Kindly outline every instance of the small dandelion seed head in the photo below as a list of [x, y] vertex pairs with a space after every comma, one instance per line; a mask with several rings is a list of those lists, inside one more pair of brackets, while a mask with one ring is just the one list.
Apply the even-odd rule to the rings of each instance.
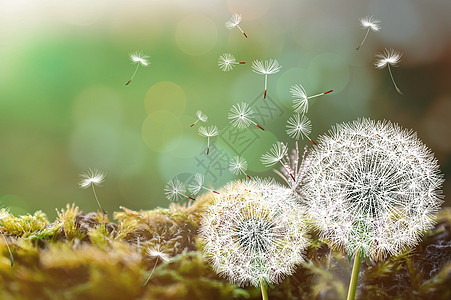
[[161, 246], [160, 244], [154, 245], [156, 246], [146, 248], [145, 252], [149, 257], [162, 260], [163, 261], [170, 261], [171, 259], [171, 257], [166, 253], [161, 250]]
[[247, 162], [244, 158], [239, 156], [236, 156], [232, 158], [229, 163], [229, 171], [234, 174], [236, 175], [243, 174], [247, 171], [247, 166], [248, 166]]
[[298, 140], [300, 136], [303, 140], [304, 136], [308, 139], [312, 129], [312, 128], [310, 120], [304, 115], [296, 114], [293, 117], [289, 118], [288, 122], [287, 123], [287, 129], [286, 131], [289, 136], [296, 139], [297, 140]]
[[193, 183], [189, 185], [188, 189], [192, 194], [196, 195], [199, 193], [203, 186], [204, 181], [204, 177], [201, 173], [197, 173], [194, 175], [193, 182]]
[[373, 31], [375, 31], [375, 32], [380, 30], [380, 21], [376, 19], [372, 16], [366, 16], [366, 17], [359, 19], [361, 26], [365, 29], [369, 28]]
[[301, 84], [293, 85], [290, 89], [290, 93], [292, 94], [293, 102], [293, 107], [296, 113], [304, 113], [304, 114], [308, 112], [308, 99], [307, 94], [305, 90]]
[[228, 119], [229, 119], [232, 126], [241, 129], [248, 127], [252, 124], [253, 124], [252, 120], [249, 118], [252, 116], [253, 112], [252, 110], [246, 103], [242, 102], [241, 104], [237, 104], [232, 107], [228, 115]]
[[274, 74], [280, 71], [281, 67], [276, 59], [269, 59], [269, 62], [268, 60], [262, 61], [257, 60], [253, 61], [252, 66], [253, 72], [265, 75]]
[[302, 253], [309, 244], [309, 239], [307, 233], [306, 219], [302, 208], [296, 203], [293, 195], [290, 190], [279, 185], [273, 180], [254, 180], [252, 181], [236, 181], [221, 189], [208, 206], [201, 224], [200, 233], [204, 244], [203, 251], [215, 271], [220, 275], [241, 286], [251, 285], [258, 286], [261, 278], [265, 283], [278, 283], [286, 276], [292, 274], [296, 265], [304, 261]]
[[146, 55], [141, 51], [137, 51], [130, 54], [129, 53], [130, 60], [134, 63], [138, 63], [142, 65], [143, 66], [148, 66], [150, 63], [148, 59], [150, 57]]
[[198, 130], [199, 135], [203, 136], [204, 137], [211, 137], [216, 136], [218, 135], [220, 131], [218, 130], [217, 126], [211, 125], [213, 126], [203, 127], [205, 126], [200, 126]]
[[239, 14], [235, 14], [237, 13], [233, 14], [229, 20], [225, 22], [225, 26], [229, 31], [237, 26], [238, 26], [242, 19], [242, 16]]
[[186, 189], [185, 185], [179, 180], [176, 178], [172, 180], [171, 180], [166, 184], [165, 189], [164, 188], [166, 198], [171, 201], [178, 201], [185, 197]]
[[269, 152], [266, 153], [261, 156], [261, 161], [264, 165], [269, 166], [271, 166], [282, 160], [287, 154], [288, 150], [287, 146], [283, 143], [281, 142], [277, 142], [277, 143], [273, 145]]
[[385, 49], [383, 53], [380, 53], [376, 54], [376, 58], [375, 64], [376, 68], [381, 69], [383, 69], [385, 66], [390, 65], [394, 67], [397, 67], [402, 55], [401, 53], [396, 51], [393, 49]]
[[235, 64], [236, 66], [238, 63], [233, 55], [228, 53], [224, 53], [226, 54], [221, 55], [218, 60], [218, 66], [219, 66], [221, 70], [226, 72], [232, 70]]
[[206, 122], [208, 120], [208, 116], [201, 111], [202, 110], [198, 110], [196, 113], [197, 118], [202, 122]]
[[440, 188], [443, 182], [443, 177], [433, 153], [418, 139], [417, 134], [386, 121], [378, 122], [368, 119], [360, 119], [350, 123], [337, 124], [328, 133], [318, 139], [318, 144], [309, 155], [309, 162], [306, 173], [298, 190], [304, 197], [308, 212], [316, 226], [320, 229], [322, 238], [331, 242], [333, 246], [345, 249], [351, 256], [361, 250], [365, 256], [379, 260], [391, 255], [396, 255], [418, 243], [424, 231], [433, 227], [433, 214], [439, 209], [443, 196]]
[[88, 171], [80, 174], [81, 179], [79, 183], [80, 187], [83, 188], [87, 188], [92, 185], [97, 186], [101, 186], [101, 185], [104, 180], [106, 175], [96, 169], [89, 169]]

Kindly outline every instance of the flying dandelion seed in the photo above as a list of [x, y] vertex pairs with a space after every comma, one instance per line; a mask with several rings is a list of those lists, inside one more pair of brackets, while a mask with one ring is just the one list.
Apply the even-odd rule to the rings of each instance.
[[237, 175], [241, 174], [246, 175], [247, 178], [251, 179], [251, 177], [246, 173], [248, 164], [246, 160], [242, 157], [236, 156], [230, 160], [229, 165], [229, 171], [234, 174]]
[[161, 262], [166, 262], [171, 260], [171, 257], [166, 253], [161, 250], [161, 246], [162, 245], [158, 244], [156, 246], [147, 248], [146, 253], [150, 258], [154, 258], [155, 259], [155, 263], [152, 269], [145, 282], [140, 286], [141, 288], [145, 286], [149, 281], [156, 267], [159, 260], [161, 260]]
[[233, 106], [230, 111], [228, 115], [228, 119], [231, 120], [230, 122], [232, 126], [241, 129], [249, 127], [250, 125], [254, 125], [261, 129], [261, 130], [265, 130], [250, 118], [252, 116], [253, 112], [252, 110], [246, 103], [242, 102], [241, 105], [239, 104]]
[[316, 144], [309, 136], [311, 132], [312, 128], [310, 120], [304, 115], [301, 116], [300, 114], [295, 114], [294, 116], [288, 119], [287, 126], [286, 124], [287, 129], [286, 131], [289, 136], [298, 140], [300, 136], [303, 139], [304, 136], [308, 139], [314, 144], [316, 145]]
[[293, 175], [289, 165], [285, 162], [288, 156], [287, 155], [288, 149], [286, 145], [281, 142], [277, 142], [277, 143], [273, 145], [269, 152], [266, 153], [261, 156], [261, 161], [264, 165], [268, 166], [272, 166], [279, 162], [283, 167], [289, 174], [293, 181], [296, 181], [294, 176]]
[[189, 127], [193, 127], [196, 123], [200, 121], [202, 122], [206, 122], [208, 120], [208, 116], [206, 114], [202, 113], [203, 112], [199, 110], [196, 112], [197, 120]]
[[261, 287], [262, 296], [266, 294], [265, 283], [273, 284], [281, 282], [284, 277], [292, 274], [296, 265], [304, 261], [302, 253], [310, 243], [307, 233], [306, 219], [302, 208], [297, 204], [290, 190], [279, 185], [273, 180], [253, 180], [251, 181], [237, 181], [229, 184], [220, 190], [221, 195], [216, 195], [207, 208], [199, 231], [204, 243], [203, 251], [215, 271], [220, 275], [241, 286], [252, 285]]
[[225, 27], [229, 30], [231, 30], [235, 28], [235, 27], [239, 29], [247, 39], [247, 36], [245, 32], [243, 31], [239, 25], [242, 19], [242, 16], [238, 14], [233, 14], [231, 18], [227, 21], [225, 23]]
[[368, 35], [370, 30], [376, 32], [380, 30], [380, 24], [379, 26], [380, 21], [376, 19], [372, 16], [366, 16], [366, 17], [359, 19], [359, 21], [363, 29], [367, 29], [365, 36], [363, 40], [356, 49], [357, 50], [359, 50], [364, 43]]
[[138, 51], [136, 52], [129, 54], [130, 59], [132, 62], [132, 63], [137, 65], [135, 70], [131, 78], [126, 84], [127, 85], [129, 85], [133, 79], [140, 65], [144, 66], [142, 67], [147, 67], [150, 63], [148, 60], [149, 56], [145, 55], [140, 51], [139, 53]]
[[217, 136], [219, 133], [220, 132], [216, 126], [207, 126], [209, 127], [200, 126], [198, 130], [199, 135], [204, 136], [202, 137], [207, 137], [207, 156], [209, 153], [210, 138], [214, 136]]
[[238, 62], [237, 62], [235, 58], [232, 54], [226, 53], [222, 55], [221, 55], [218, 60], [218, 65], [222, 71], [226, 72], [231, 70], [233, 69], [235, 65], [244, 64], [246, 63], [242, 61]]
[[203, 189], [217, 194], [219, 194], [217, 191], [204, 187], [204, 177], [202, 174], [198, 173], [197, 172], [194, 176], [194, 182], [191, 184], [190, 184], [188, 188], [191, 194], [196, 195]]
[[390, 66], [395, 67], [397, 67], [400, 60], [402, 56], [402, 54], [392, 49], [385, 49], [383, 53], [380, 53], [376, 54], [376, 59], [377, 57], [375, 64], [376, 68], [381, 69], [385, 68], [385, 66], [387, 66], [393, 83], [395, 87], [397, 92], [402, 95], [404, 95], [403, 94], [395, 82]]
[[86, 173], [81, 173], [80, 176], [82, 178], [79, 184], [81, 188], [85, 189], [91, 186], [96, 200], [99, 207], [103, 213], [104, 214], [106, 214], [105, 210], [102, 207], [98, 199], [94, 186], [101, 186], [101, 185], [105, 178], [105, 174], [101, 172], [96, 169], [92, 170], [93, 169], [89, 169]]
[[278, 73], [280, 70], [282, 66], [279, 66], [277, 60], [270, 59], [268, 62], [268, 60], [262, 61], [255, 60], [252, 64], [252, 68], [255, 73], [265, 75], [265, 85], [264, 98], [266, 98], [267, 90], [267, 79], [268, 75]]
[[311, 96], [307, 96], [307, 94], [305, 90], [302, 85], [298, 84], [291, 87], [290, 90], [291, 93], [293, 98], [293, 109], [294, 107], [296, 113], [304, 113], [304, 114], [308, 112], [308, 100], [313, 98], [331, 93], [334, 90], [331, 90], [318, 94]]
[[[3, 232], [1, 232], [1, 234], [4, 240], [10, 255], [10, 259], [11, 267], [13, 267], [14, 263], [14, 258], [12, 254], [11, 250], [5, 236]], [[2, 220], [10, 215], [8, 211], [4, 209], [3, 208], [0, 212], [0, 220]]]
[[443, 196], [440, 188], [443, 182], [443, 177], [440, 173], [439, 166], [432, 153], [411, 130], [406, 130], [387, 121], [380, 122], [367, 119], [360, 119], [350, 123], [337, 124], [327, 134], [318, 138], [318, 144], [309, 155], [310, 161], [299, 192], [304, 196], [307, 209], [321, 233], [322, 238], [331, 242], [332, 247], [345, 248], [348, 254], [355, 257], [352, 281], [348, 296], [354, 297], [359, 266], [362, 256], [380, 261], [390, 255], [397, 255], [414, 246], [419, 242], [424, 231], [433, 227], [433, 214], [439, 209]]
[[187, 195], [186, 194], [186, 188], [184, 184], [176, 178], [174, 179], [169, 181], [166, 185], [164, 190], [165, 192], [166, 198], [171, 201], [179, 201], [183, 198], [187, 198], [191, 200], [195, 201], [196, 199]]

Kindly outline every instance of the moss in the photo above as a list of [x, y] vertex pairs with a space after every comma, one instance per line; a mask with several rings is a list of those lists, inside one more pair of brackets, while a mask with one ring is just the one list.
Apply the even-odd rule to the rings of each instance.
[[[259, 291], [253, 287], [240, 288], [215, 274], [200, 252], [202, 245], [197, 233], [208, 197], [202, 197], [190, 207], [173, 204], [167, 209], [160, 208], [150, 211], [133, 211], [125, 208], [113, 214], [114, 222], [101, 213], [82, 213], [74, 204], [58, 212], [58, 218], [51, 224], [42, 212], [16, 217], [9, 214], [0, 221], [15, 258], [15, 264], [11, 269], [6, 243], [0, 238], [0, 299], [208, 299], [261, 299]], [[357, 297], [361, 299], [451, 299], [451, 209], [443, 209], [437, 216], [437, 226], [425, 234], [423, 241], [414, 249], [403, 254], [380, 262], [362, 263]], [[305, 254], [306, 262], [296, 268], [295, 273], [269, 289], [269, 299], [344, 299], [349, 281], [351, 266], [345, 253], [338, 251], [333, 251], [312, 232], [313, 242]], [[156, 246], [170, 257], [169, 262], [147, 255], [145, 250]], [[139, 288], [155, 265], [151, 279], [145, 287]]]

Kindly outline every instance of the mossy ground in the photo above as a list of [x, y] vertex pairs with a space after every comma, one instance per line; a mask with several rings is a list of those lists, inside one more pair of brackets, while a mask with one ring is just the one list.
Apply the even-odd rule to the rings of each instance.
[[[4, 240], [0, 240], [0, 299], [222, 299], [261, 299], [259, 291], [254, 287], [241, 288], [216, 275], [205, 260], [200, 250], [201, 245], [197, 233], [205, 204], [209, 199], [205, 196], [189, 207], [172, 204], [167, 210], [159, 208], [151, 211], [132, 211], [125, 208], [113, 214], [114, 223], [101, 213], [84, 213], [72, 204], [59, 212], [57, 219], [52, 224], [41, 211], [31, 215], [16, 217], [9, 214], [0, 221], [2, 231], [12, 251], [15, 261], [11, 268], [8, 249]], [[444, 209], [438, 213], [436, 227], [426, 233], [422, 242], [415, 249], [382, 262], [362, 263], [357, 294], [357, 299], [451, 299], [451, 209]], [[278, 285], [269, 288], [269, 299], [345, 299], [351, 271], [351, 266], [345, 253], [330, 250], [328, 246], [318, 240], [312, 231], [313, 243], [306, 253], [306, 262], [298, 267], [295, 273]], [[159, 246], [161, 250], [173, 259], [166, 261], [148, 255], [146, 249]], [[145, 287], [139, 288], [155, 264], [157, 265], [150, 281]]]

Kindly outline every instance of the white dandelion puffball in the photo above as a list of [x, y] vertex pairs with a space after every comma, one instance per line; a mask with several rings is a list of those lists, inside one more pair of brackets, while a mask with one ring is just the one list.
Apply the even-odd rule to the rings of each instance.
[[130, 61], [131, 59], [132, 63], [137, 63], [145, 67], [149, 65], [150, 63], [148, 59], [149, 59], [149, 56], [145, 55], [142, 51], [135, 51], [137, 52], [130, 53], [129, 55]]
[[291, 191], [272, 180], [249, 180], [247, 181], [238, 181], [231, 183], [220, 190], [220, 195], [216, 195], [207, 209], [206, 213], [201, 225], [200, 234], [203, 239], [204, 247], [203, 251], [215, 271], [220, 275], [241, 286], [251, 285], [258, 286], [261, 280], [267, 283], [277, 283], [294, 271], [295, 265], [303, 261], [302, 251], [310, 244], [306, 231], [305, 219], [303, 211], [297, 203]]
[[431, 228], [434, 224], [433, 215], [439, 208], [443, 197], [440, 188], [444, 178], [440, 173], [439, 166], [433, 154], [421, 141], [413, 131], [404, 129], [388, 121], [375, 121], [363, 118], [349, 123], [337, 124], [327, 134], [320, 137], [318, 144], [309, 155], [309, 163], [299, 191], [304, 197], [307, 209], [315, 224], [321, 231], [322, 238], [331, 242], [333, 246], [346, 249], [349, 255], [353, 255], [359, 250], [364, 256], [379, 260], [391, 255], [396, 255], [418, 243], [424, 231]]

